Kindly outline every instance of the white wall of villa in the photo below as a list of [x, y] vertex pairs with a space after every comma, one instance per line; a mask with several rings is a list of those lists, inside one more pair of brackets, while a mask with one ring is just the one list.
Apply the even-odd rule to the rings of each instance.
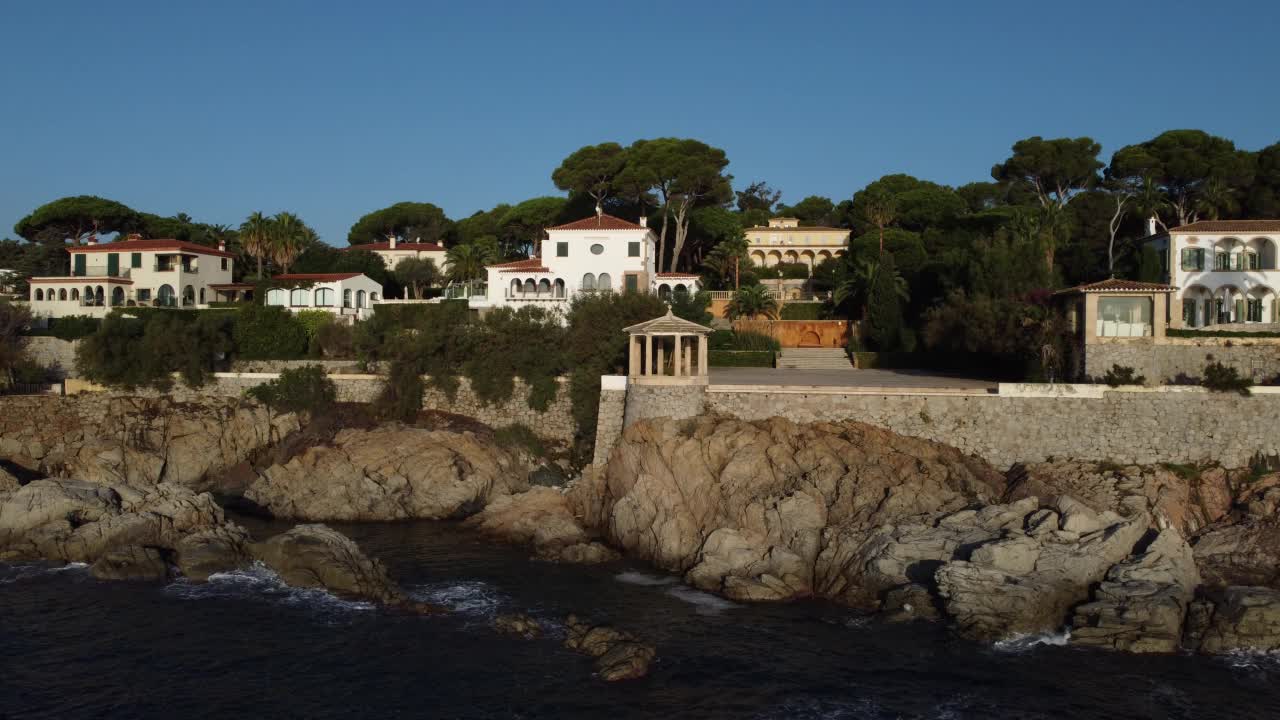
[[74, 315], [105, 316], [113, 307], [142, 306], [194, 307], [218, 299], [212, 286], [230, 283], [234, 269], [234, 254], [227, 251], [176, 240], [131, 239], [107, 243], [94, 243], [68, 248], [71, 268], [69, 274], [61, 277], [36, 277], [31, 279], [28, 300], [31, 311], [37, 318], [56, 318]]
[[1195, 327], [1231, 323], [1280, 323], [1280, 304], [1277, 300], [1277, 292], [1280, 288], [1280, 221], [1204, 221], [1173, 229], [1153, 241], [1157, 248], [1168, 253], [1170, 284], [1177, 289], [1170, 308], [1170, 322], [1172, 327]]
[[380, 284], [360, 273], [338, 273], [334, 274], [295, 274], [275, 276], [274, 280], [298, 286], [273, 288], [267, 292], [264, 304], [288, 308], [292, 312], [304, 310], [322, 310], [344, 318], [363, 320], [372, 316], [374, 304], [381, 301], [383, 289]]
[[847, 249], [850, 233], [847, 229], [813, 226], [801, 226], [796, 218], [772, 218], [767, 227], [753, 227], [745, 231], [749, 257], [756, 266], [772, 267], [782, 263], [798, 263], [807, 265], [811, 270], [827, 259], [843, 255]]
[[367, 250], [379, 256], [384, 262], [389, 270], [393, 270], [406, 258], [431, 259], [442, 272], [445, 268], [446, 251], [443, 246], [433, 243], [411, 242], [401, 242], [392, 236], [388, 241], [350, 246], [347, 250]]

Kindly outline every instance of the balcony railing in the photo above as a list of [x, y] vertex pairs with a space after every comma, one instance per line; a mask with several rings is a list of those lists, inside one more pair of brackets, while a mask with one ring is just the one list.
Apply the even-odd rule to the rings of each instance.
[[553, 290], [528, 292], [520, 291], [513, 291], [509, 289], [505, 291], [505, 299], [515, 301], [540, 301], [544, 302], [563, 301], [569, 300], [563, 292], [559, 293]]
[[72, 277], [98, 278], [130, 278], [130, 268], [120, 268], [113, 272], [109, 271], [107, 267], [90, 267], [77, 271], [73, 269]]

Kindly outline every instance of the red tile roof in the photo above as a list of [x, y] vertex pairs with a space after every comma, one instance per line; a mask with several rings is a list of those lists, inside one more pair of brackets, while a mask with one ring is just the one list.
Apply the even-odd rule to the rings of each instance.
[[225, 284], [210, 284], [208, 287], [215, 289], [251, 289], [257, 286], [253, 283], [227, 283]]
[[137, 240], [124, 240], [112, 242], [78, 246], [67, 248], [69, 253], [86, 252], [126, 252], [170, 250], [223, 257], [232, 258], [236, 257], [235, 253], [220, 250], [199, 244], [171, 239], [141, 239]]
[[808, 226], [786, 227], [756, 226], [744, 229], [747, 232], [807, 232], [811, 231], [816, 232], [842, 232], [847, 233], [851, 232], [848, 228], [838, 228], [826, 226]]
[[[440, 252], [446, 250], [443, 246], [433, 243], [404, 243], [398, 242], [394, 250], [400, 250], [424, 252]], [[382, 251], [392, 250], [388, 241], [353, 245], [341, 249], [342, 251], [355, 250]]]
[[113, 284], [133, 284], [133, 280], [129, 279], [114, 277], [94, 277], [77, 276], [73, 277], [33, 277], [29, 279], [28, 284], [59, 283], [69, 283], [91, 285], [100, 283]]
[[1062, 290], [1056, 294], [1107, 292], [1173, 292], [1177, 289], [1168, 285], [1113, 278], [1085, 284]]
[[330, 282], [343, 280], [353, 278], [363, 274], [355, 271], [346, 273], [312, 273], [275, 275], [272, 279], [289, 281], [298, 280], [308, 280], [322, 282]]
[[665, 273], [655, 273], [656, 277], [677, 278], [697, 278], [701, 276], [693, 273], [663, 272]]
[[1169, 232], [1176, 232], [1181, 234], [1198, 232], [1203, 233], [1263, 233], [1280, 232], [1280, 220], [1272, 220], [1262, 219], [1255, 220], [1198, 221], [1182, 226], [1172, 228]]
[[542, 259], [536, 257], [504, 263], [495, 264], [486, 266], [488, 268], [499, 269], [503, 272], [514, 271], [524, 271], [545, 272], [549, 271], [542, 264]]
[[638, 224], [607, 214], [595, 215], [565, 224], [548, 228], [546, 230], [646, 230], [647, 228]]

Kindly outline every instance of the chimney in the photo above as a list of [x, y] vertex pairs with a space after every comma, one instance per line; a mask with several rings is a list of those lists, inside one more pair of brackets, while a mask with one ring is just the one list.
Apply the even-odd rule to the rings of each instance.
[[90, 235], [86, 240], [86, 244], [92, 246], [97, 244], [97, 239], [96, 235]]
[[218, 244], [218, 250], [224, 252], [226, 251], [226, 243], [225, 239], [219, 239]]
[[1148, 236], [1154, 236], [1157, 232], [1157, 217], [1153, 215], [1147, 219], [1146, 227]]
[[647, 216], [642, 214], [640, 215], [639, 221], [639, 225], [643, 228], [647, 228]]
[[126, 238], [127, 241], [131, 241], [142, 240], [141, 234], [137, 233], [130, 233]]
[[397, 238], [395, 234], [389, 234], [388, 237], [389, 249], [394, 250], [397, 246]]

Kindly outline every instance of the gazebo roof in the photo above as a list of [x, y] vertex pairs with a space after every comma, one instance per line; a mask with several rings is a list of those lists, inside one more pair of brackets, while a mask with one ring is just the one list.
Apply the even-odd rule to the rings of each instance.
[[645, 334], [649, 335], [662, 334], [696, 334], [703, 335], [711, 333], [711, 328], [674, 316], [670, 308], [665, 316], [650, 320], [625, 328], [624, 332], [632, 335]]

